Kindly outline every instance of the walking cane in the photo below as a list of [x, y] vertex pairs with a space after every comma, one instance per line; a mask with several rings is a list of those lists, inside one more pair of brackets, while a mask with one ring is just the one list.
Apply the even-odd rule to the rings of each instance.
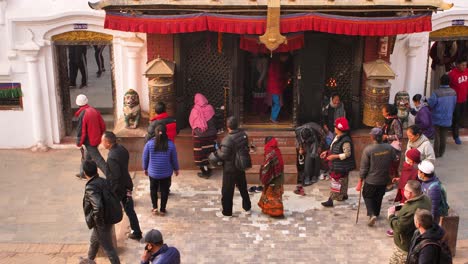
[[361, 203], [362, 191], [364, 183], [365, 182], [362, 182], [359, 194], [358, 205], [357, 213], [356, 218], [356, 225], [358, 222], [360, 209]]

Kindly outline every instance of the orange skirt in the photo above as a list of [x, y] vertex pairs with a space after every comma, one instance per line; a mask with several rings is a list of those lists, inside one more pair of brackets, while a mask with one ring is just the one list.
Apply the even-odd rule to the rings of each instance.
[[263, 213], [272, 216], [276, 217], [283, 216], [283, 206], [282, 199], [283, 189], [283, 185], [269, 185], [264, 188], [261, 197], [258, 203], [258, 205], [262, 210]]

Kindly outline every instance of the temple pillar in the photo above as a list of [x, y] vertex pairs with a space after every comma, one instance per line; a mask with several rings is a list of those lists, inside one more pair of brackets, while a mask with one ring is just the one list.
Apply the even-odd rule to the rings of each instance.
[[141, 83], [141, 80], [143, 72], [141, 71], [139, 66], [140, 64], [141, 50], [144, 45], [144, 41], [136, 36], [132, 38], [128, 38], [124, 39], [124, 46], [126, 49], [127, 57], [126, 61], [127, 67], [127, 73], [126, 86], [123, 90], [125, 91], [129, 89], [134, 89], [141, 97], [143, 90]]

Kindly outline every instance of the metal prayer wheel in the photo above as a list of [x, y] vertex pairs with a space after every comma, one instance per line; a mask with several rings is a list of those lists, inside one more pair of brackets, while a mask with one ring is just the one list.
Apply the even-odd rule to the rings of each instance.
[[363, 112], [363, 124], [371, 127], [376, 126], [376, 122], [383, 123], [384, 119], [381, 109], [385, 105], [389, 103], [389, 93], [391, 84], [387, 80], [395, 78], [395, 74], [388, 63], [380, 59], [372, 62], [364, 63], [363, 66], [367, 79], [363, 103], [364, 107]]
[[156, 116], [155, 107], [157, 102], [164, 102], [166, 105], [166, 111], [169, 116], [175, 116], [176, 112], [175, 94], [174, 81], [174, 75], [175, 63], [170, 61], [164, 60], [158, 57], [157, 59], [150, 61], [147, 65], [147, 69], [144, 75], [149, 79], [148, 83], [149, 93], [149, 104], [150, 108], [149, 115], [150, 119]]
[[366, 86], [364, 100], [364, 104], [363, 123], [368, 126], [375, 126], [376, 122], [383, 123], [384, 119], [382, 115], [381, 110], [384, 105], [388, 104], [389, 100], [389, 96], [390, 84], [387, 80], [370, 80], [366, 82]]

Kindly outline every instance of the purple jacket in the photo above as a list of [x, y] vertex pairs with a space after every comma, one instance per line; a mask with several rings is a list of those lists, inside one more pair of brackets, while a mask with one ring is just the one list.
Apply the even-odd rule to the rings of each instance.
[[439, 217], [440, 216], [439, 209], [441, 203], [442, 197], [442, 193], [438, 178], [434, 175], [430, 180], [422, 182], [422, 187], [423, 193], [427, 195], [430, 199], [432, 203], [432, 214], [435, 219]]
[[433, 126], [432, 119], [432, 115], [430, 110], [428, 106], [423, 106], [416, 112], [417, 111], [412, 111], [413, 116], [415, 113], [415, 124], [419, 126], [422, 130], [423, 134], [429, 139], [434, 139], [434, 136], [435, 132]]

